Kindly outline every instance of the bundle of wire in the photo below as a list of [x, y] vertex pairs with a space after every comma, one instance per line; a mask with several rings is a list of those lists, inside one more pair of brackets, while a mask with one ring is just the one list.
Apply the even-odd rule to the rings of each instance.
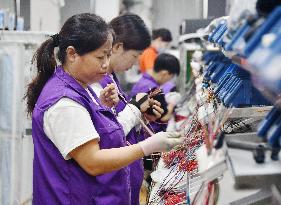
[[[203, 143], [209, 151], [213, 148], [214, 141], [216, 137], [222, 130], [222, 128], [231, 113], [232, 109], [224, 110], [222, 105], [217, 101], [215, 96], [209, 89], [207, 97], [202, 104], [211, 104], [213, 107], [213, 113], [208, 113], [205, 120], [198, 120], [198, 110], [200, 106], [198, 105], [191, 116], [187, 118], [180, 128], [184, 132], [185, 140], [182, 145], [178, 146], [168, 153], [163, 153], [161, 158], [164, 163], [165, 168], [169, 169], [169, 173], [160, 184], [157, 191], [150, 197], [149, 205], [160, 204], [171, 204], [172, 202], [177, 202], [173, 204], [206, 204], [204, 205], [212, 204], [216, 204], [217, 200], [218, 200], [219, 190], [218, 180], [216, 179], [208, 183], [206, 183], [200, 179], [200, 175], [198, 175], [198, 163], [196, 157], [195, 152]], [[184, 193], [185, 197], [179, 197], [183, 195]]]

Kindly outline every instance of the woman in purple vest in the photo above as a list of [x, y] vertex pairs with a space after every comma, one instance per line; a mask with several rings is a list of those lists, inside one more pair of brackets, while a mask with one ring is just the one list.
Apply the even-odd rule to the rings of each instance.
[[[159, 133], [140, 143], [128, 146], [126, 144], [126, 134], [123, 128], [123, 123], [119, 122], [111, 110], [101, 105], [99, 100], [95, 94], [89, 87], [89, 85], [100, 80], [105, 75], [112, 49], [113, 34], [112, 30], [103, 19], [93, 14], [79, 14], [73, 16], [66, 21], [59, 33], [44, 42], [34, 55], [37, 66], [37, 74], [29, 86], [26, 94], [28, 113], [32, 115], [32, 134], [34, 146], [33, 187], [33, 204], [38, 205], [74, 204], [115, 205], [132, 205], [131, 200], [130, 171], [127, 165], [155, 151], [166, 151], [183, 141], [178, 133]], [[62, 65], [57, 66], [54, 54], [54, 47], [58, 47], [58, 59]], [[148, 99], [138, 107], [145, 110]], [[131, 105], [136, 112], [140, 113], [136, 106]], [[138, 117], [132, 120], [138, 123]]]
[[[112, 54], [108, 69], [108, 74], [98, 83], [96, 83], [91, 86], [99, 97], [103, 89], [110, 84], [114, 84], [118, 90], [120, 100], [115, 107], [117, 115], [124, 110], [126, 106], [129, 99], [126, 93], [122, 91], [120, 83], [115, 73], [116, 72], [124, 72], [129, 69], [137, 62], [138, 58], [142, 51], [150, 45], [151, 39], [149, 32], [145, 24], [142, 19], [138, 16], [134, 14], [127, 14], [116, 17], [110, 23], [115, 33], [115, 39], [113, 43]], [[129, 165], [130, 171], [131, 169], [130, 176], [131, 182], [132, 192], [131, 196], [132, 204], [137, 205], [139, 204], [139, 194], [143, 179], [144, 172], [143, 167], [143, 163], [141, 159]], [[127, 138], [130, 144], [136, 144], [144, 139], [143, 133], [141, 133], [134, 128], [128, 133]]]

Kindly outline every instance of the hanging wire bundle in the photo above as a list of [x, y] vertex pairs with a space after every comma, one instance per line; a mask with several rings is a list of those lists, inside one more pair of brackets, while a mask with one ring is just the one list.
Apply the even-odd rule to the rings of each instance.
[[[209, 177], [207, 180], [205, 173], [209, 171], [209, 165], [199, 170], [199, 163], [197, 158], [196, 151], [203, 145], [206, 151], [207, 159], [213, 159], [210, 157], [221, 147], [217, 146], [217, 142], [223, 139], [223, 133], [230, 133], [249, 128], [255, 121], [251, 118], [240, 120], [229, 121], [233, 108], [226, 109], [220, 101], [211, 86], [207, 88], [196, 87], [196, 94], [192, 93], [195, 89], [188, 92], [187, 97], [180, 105], [183, 106], [195, 98], [197, 106], [190, 112], [188, 116], [179, 115], [177, 120], [182, 123], [179, 130], [183, 132], [185, 139], [183, 144], [174, 148], [172, 151], [162, 154], [160, 162], [162, 159], [163, 167], [166, 171], [162, 177], [162, 181], [158, 180], [158, 185], [155, 192], [151, 195], [149, 205], [161, 204], [162, 205], [178, 205], [182, 204], [193, 205], [216, 205], [219, 197], [219, 182], [218, 178]], [[198, 76], [196, 85], [200, 86], [200, 76]], [[215, 163], [220, 163], [214, 159], [210, 164]], [[191, 97], [191, 92], [193, 96]]]
[[204, 204], [205, 205], [212, 205], [217, 204], [217, 203], [219, 196], [219, 189], [218, 178], [207, 184], [206, 183], [202, 183], [199, 189], [195, 195], [191, 204], [192, 205]]
[[[216, 179], [208, 183], [205, 183], [198, 174], [198, 163], [195, 152], [204, 143], [208, 149], [208, 153], [211, 152], [216, 136], [221, 132], [224, 125], [233, 109], [224, 110], [222, 105], [217, 101], [214, 94], [209, 89], [207, 97], [202, 104], [206, 105], [210, 104], [213, 108], [213, 113], [207, 112], [206, 119], [202, 121], [198, 119], [198, 112], [199, 106], [196, 107], [192, 115], [186, 119], [179, 129], [184, 132], [185, 139], [183, 144], [173, 149], [172, 151], [162, 154], [162, 158], [165, 168], [169, 169], [169, 173], [159, 185], [158, 189], [150, 199], [150, 204], [163, 204], [167, 205], [174, 204], [197, 204], [200, 198], [204, 197], [204, 201], [200, 200], [200, 204], [216, 204], [217, 200], [218, 200], [219, 190], [218, 180]], [[193, 195], [193, 200], [190, 199]]]
[[186, 201], [186, 194], [184, 193], [166, 193], [164, 197], [165, 200], [164, 205], [178, 205], [182, 204], [182, 202]]
[[165, 204], [177, 204], [182, 203], [186, 201], [186, 197], [185, 186], [179, 185], [183, 182], [186, 183], [185, 179], [186, 173], [191, 173], [195, 174], [197, 172], [198, 164], [197, 159], [196, 161], [195, 151], [200, 147], [203, 142], [202, 133], [201, 134], [200, 124], [197, 119], [196, 111], [191, 117], [186, 120], [186, 123], [182, 124], [182, 129], [184, 133], [185, 138], [184, 143], [176, 147], [176, 148], [169, 152], [162, 154], [162, 159], [164, 163], [164, 166], [170, 170], [168, 174], [159, 186], [155, 194], [152, 196], [149, 204], [160, 204], [163, 200]]
[[188, 116], [179, 115], [181, 124], [178, 130], [182, 132], [185, 137], [184, 143], [182, 145], [175, 147], [172, 151], [162, 154], [161, 159], [165, 173], [162, 177], [162, 179], [157, 181], [156, 191], [152, 192], [150, 198], [149, 205], [161, 204], [162, 205], [174, 205], [179, 204], [197, 205], [202, 204], [207, 205], [211, 204], [213, 205], [217, 203], [219, 195], [219, 186], [218, 179], [206, 179], [200, 176], [198, 159], [196, 157], [196, 152], [203, 144], [206, 148], [208, 156], [215, 152], [214, 144], [219, 140], [217, 136], [221, 137], [221, 133], [233, 132], [242, 129], [246, 129], [253, 123], [253, 119], [248, 119], [232, 121], [228, 121], [233, 109], [225, 109], [225, 108], [215, 94], [212, 87], [204, 88], [197, 90], [196, 96], [193, 89], [195, 82], [184, 99], [180, 106], [184, 107], [190, 102], [195, 99], [197, 106], [193, 109], [188, 109]]
[[186, 138], [183, 144], [177, 147], [171, 151], [163, 154], [162, 156], [164, 163], [167, 168], [169, 168], [174, 165], [177, 164], [180, 171], [184, 171], [191, 172], [196, 169], [198, 164], [195, 157], [195, 151], [200, 147], [203, 142], [201, 127], [199, 123], [193, 120], [192, 126], [190, 126], [190, 130], [185, 135]]
[[[219, 103], [215, 96], [210, 89], [206, 91], [208, 94], [203, 106], [210, 105], [213, 107], [213, 113], [207, 112], [208, 114], [204, 119], [200, 121], [203, 130], [204, 142], [206, 146], [208, 155], [209, 155], [213, 152], [214, 142], [221, 132], [223, 132], [223, 128], [233, 110], [232, 108], [225, 110], [222, 104]], [[212, 204], [212, 205], [217, 203], [219, 195], [219, 188], [218, 179], [215, 179], [209, 182], [203, 181], [200, 186], [195, 195], [192, 201], [187, 201], [187, 204], [195, 205], [199, 204], [203, 204], [207, 205]], [[189, 196], [191, 195], [190, 188], [187, 191]]]

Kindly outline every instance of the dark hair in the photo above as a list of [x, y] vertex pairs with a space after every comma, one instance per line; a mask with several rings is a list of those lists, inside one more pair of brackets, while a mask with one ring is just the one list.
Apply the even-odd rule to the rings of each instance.
[[149, 46], [151, 42], [151, 37], [147, 28], [144, 22], [139, 16], [134, 14], [129, 13], [117, 17], [112, 20], [111, 20], [110, 24], [112, 27], [115, 33], [115, 39], [113, 43], [113, 45], [117, 43], [123, 43], [124, 49], [129, 50], [129, 49], [138, 50], [143, 50]]
[[83, 55], [87, 53], [95, 50], [103, 45], [108, 39], [108, 35], [112, 34], [113, 36], [113, 31], [109, 25], [100, 17], [96, 15], [87, 13], [78, 14], [71, 17], [65, 22], [61, 29], [59, 33], [53, 36], [41, 44], [41, 45], [33, 56], [32, 63], [36, 61], [37, 69], [37, 74], [33, 80], [28, 86], [27, 91], [24, 98], [27, 98], [27, 110], [28, 114], [32, 114], [34, 108], [40, 94], [44, 86], [53, 74], [55, 70], [56, 64], [54, 53], [54, 49], [57, 45], [59, 49], [57, 56], [59, 61], [63, 64], [65, 63], [66, 52], [67, 46], [73, 46], [79, 55]]
[[163, 40], [161, 41], [170, 42], [172, 41], [172, 37], [171, 33], [168, 29], [162, 28], [154, 30], [152, 32], [152, 39], [154, 40], [160, 37]]
[[174, 56], [173, 55], [164, 53], [165, 54], [160, 54], [156, 59], [154, 65], [154, 70], [155, 72], [159, 72], [163, 70], [167, 70], [170, 74], [174, 74], [179, 75], [180, 71], [180, 65], [178, 59]]
[[262, 16], [266, 16], [272, 12], [276, 7], [281, 5], [281, 0], [257, 0], [256, 5], [256, 9], [259, 15]]

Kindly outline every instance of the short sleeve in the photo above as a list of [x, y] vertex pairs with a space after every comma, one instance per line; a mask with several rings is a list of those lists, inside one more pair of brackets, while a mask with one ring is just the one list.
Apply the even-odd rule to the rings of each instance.
[[94, 126], [89, 113], [86, 108], [74, 101], [68, 98], [62, 98], [55, 104], [47, 110], [44, 114], [44, 130], [47, 136], [55, 145], [66, 160], [70, 159], [69, 153], [76, 148], [82, 145], [91, 140], [95, 139], [99, 139], [99, 135], [96, 130]]

